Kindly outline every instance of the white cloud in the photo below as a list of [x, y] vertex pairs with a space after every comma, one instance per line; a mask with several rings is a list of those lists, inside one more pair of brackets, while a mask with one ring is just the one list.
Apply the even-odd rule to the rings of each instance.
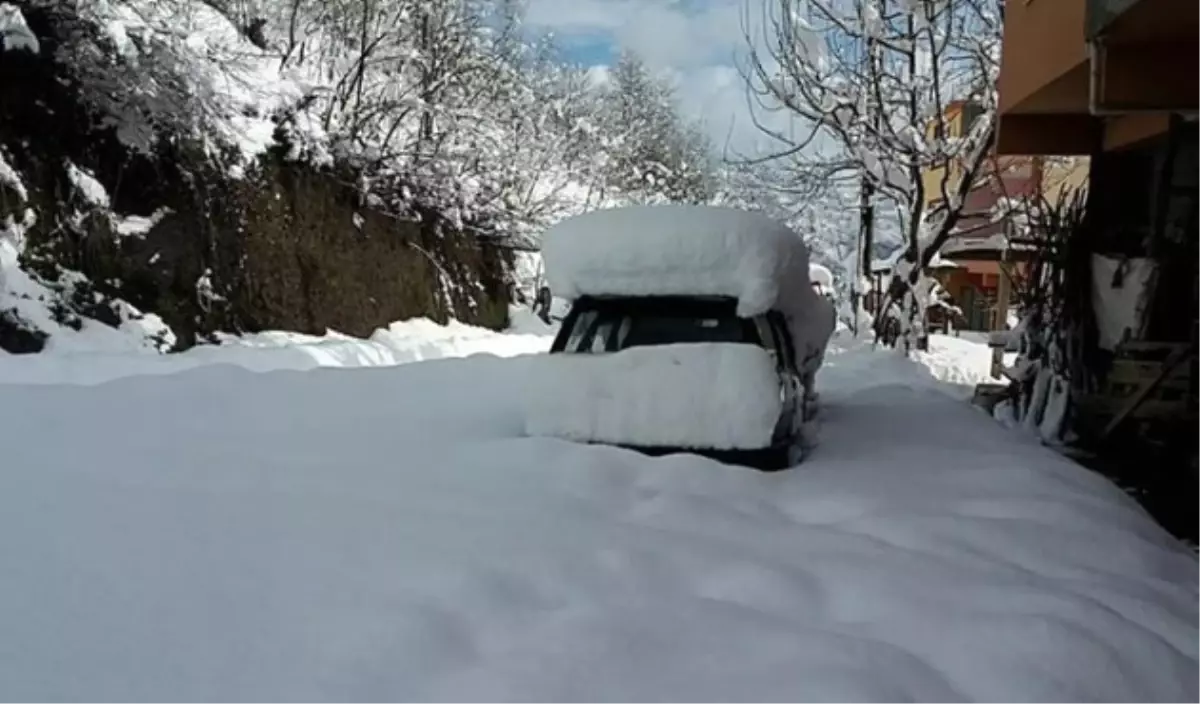
[[610, 68], [604, 65], [596, 65], [588, 67], [587, 72], [587, 78], [594, 86], [602, 86], [608, 83], [612, 79]]
[[[744, 55], [746, 44], [743, 28], [745, 0], [529, 0], [528, 21], [533, 27], [555, 32], [569, 46], [572, 41], [608, 40], [619, 48], [627, 48], [639, 54], [653, 70], [667, 73], [674, 78], [681, 107], [688, 117], [702, 122], [719, 150], [727, 143], [739, 151], [756, 151], [755, 145], [764, 140], [750, 117], [744, 83], [736, 67], [736, 56]], [[787, 124], [781, 116], [769, 116], [773, 125]], [[758, 18], [755, 11], [749, 19]]]

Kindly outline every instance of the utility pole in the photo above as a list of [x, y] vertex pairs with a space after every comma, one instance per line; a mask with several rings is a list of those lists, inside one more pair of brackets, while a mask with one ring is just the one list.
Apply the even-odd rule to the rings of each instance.
[[874, 185], [865, 173], [862, 179], [860, 198], [860, 231], [861, 253], [859, 265], [861, 272], [870, 278], [873, 258], [874, 222], [874, 207], [873, 203]]
[[[858, 299], [857, 289], [864, 278], [871, 280], [874, 243], [874, 207], [873, 203], [875, 187], [864, 164], [861, 177], [859, 210], [860, 220], [858, 243], [857, 270], [858, 274], [854, 286], [853, 298]], [[868, 92], [868, 97], [865, 102], [867, 109], [871, 114], [873, 128], [877, 134], [880, 127], [880, 114], [882, 106], [875, 105], [870, 93], [871, 87], [869, 83], [865, 88]], [[876, 68], [874, 39], [869, 35], [866, 40], [865, 57], [868, 67], [866, 74], [869, 78], [873, 77]], [[858, 301], [854, 299], [854, 334], [858, 336]]]

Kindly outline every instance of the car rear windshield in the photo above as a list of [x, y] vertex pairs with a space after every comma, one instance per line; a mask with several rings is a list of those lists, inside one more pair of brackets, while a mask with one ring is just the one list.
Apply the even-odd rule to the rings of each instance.
[[736, 316], [734, 301], [725, 299], [648, 298], [644, 299], [582, 299], [576, 303], [567, 319], [555, 345], [556, 351], [579, 352], [612, 352], [632, 347], [687, 343], [715, 342], [761, 344], [753, 322]]

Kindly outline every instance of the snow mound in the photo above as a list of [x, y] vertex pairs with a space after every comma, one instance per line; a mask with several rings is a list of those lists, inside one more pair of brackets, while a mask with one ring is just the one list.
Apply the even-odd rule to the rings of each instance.
[[507, 332], [511, 334], [548, 336], [553, 337], [560, 327], [554, 322], [548, 323], [544, 321], [528, 307], [518, 305], [510, 306], [509, 315], [510, 324]]
[[[172, 374], [210, 365], [231, 365], [258, 372], [314, 369], [324, 367], [362, 367], [395, 366], [414, 362], [477, 355], [514, 356], [548, 351], [553, 334], [501, 333], [456, 322], [444, 325], [422, 318], [393, 323], [376, 331], [369, 339], [360, 339], [331, 330], [322, 336], [282, 331], [269, 331], [244, 335], [219, 335], [217, 345], [200, 345], [177, 354], [129, 354], [130, 350], [109, 341], [106, 336], [93, 339], [94, 346], [61, 353], [57, 347], [42, 353], [26, 355], [0, 355], [0, 384], [99, 384], [123, 377]], [[109, 334], [119, 336], [119, 331], [110, 329]]]
[[774, 363], [763, 348], [742, 344], [681, 344], [650, 347], [636, 347], [610, 354], [554, 354], [533, 361], [526, 399], [526, 434], [533, 436], [552, 436], [576, 441], [664, 447], [719, 449], [759, 449], [771, 446], [772, 434], [781, 412], [779, 382]]
[[594, 211], [566, 219], [548, 230], [541, 247], [548, 283], [554, 294], [571, 300], [587, 295], [659, 295], [728, 296], [738, 300], [738, 315], [746, 317], [764, 313], [779, 304], [784, 280], [799, 281], [808, 286], [808, 251], [799, 236], [787, 227], [761, 214], [731, 208], [673, 204], [625, 207]]
[[[991, 349], [988, 345], [986, 335], [965, 332], [958, 336], [931, 334], [928, 351], [914, 350], [913, 355], [914, 360], [928, 368], [933, 376], [942, 382], [972, 389], [976, 385], [982, 383], [993, 383], [998, 380], [991, 376]], [[1015, 355], [1007, 354], [1004, 359], [1011, 361]]]
[[44, 351], [36, 355], [10, 355], [0, 348], [0, 381], [4, 380], [10, 361], [30, 356], [105, 353], [155, 355], [175, 344], [175, 335], [158, 315], [141, 311], [124, 301], [113, 299], [108, 302], [119, 322], [115, 327], [80, 315], [68, 314], [63, 301], [73, 298], [77, 287], [86, 284], [86, 278], [77, 272], [61, 269], [58, 282], [48, 283], [21, 268], [19, 260], [21, 249], [16, 240], [3, 237], [4, 230], [0, 228], [0, 310], [24, 327], [45, 335]]

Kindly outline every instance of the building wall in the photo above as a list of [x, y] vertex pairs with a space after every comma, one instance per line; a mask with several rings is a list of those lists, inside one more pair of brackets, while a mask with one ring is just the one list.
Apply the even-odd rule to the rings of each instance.
[[985, 180], [968, 194], [964, 204], [964, 215], [957, 228], [972, 237], [983, 237], [1004, 232], [1007, 225], [1007, 219], [992, 221], [991, 213], [996, 210], [1003, 199], [1018, 200], [1036, 195], [1041, 182], [1041, 163], [1039, 159], [1027, 157], [997, 157], [988, 162], [992, 177]]
[[[990, 178], [985, 179], [968, 194], [963, 208], [966, 213], [990, 212], [1002, 198], [1019, 198], [1035, 194], [1040, 180], [1040, 164], [1034, 158], [1021, 156], [994, 156], [983, 167], [990, 173]], [[956, 187], [964, 171], [963, 165], [955, 160], [947, 165], [928, 169], [922, 174], [925, 207], [931, 207], [943, 199], [943, 183], [948, 191]], [[943, 123], [948, 137], [961, 137], [969, 131], [980, 112], [970, 104], [957, 101], [947, 106]], [[975, 237], [1003, 231], [1003, 223], [988, 224], [988, 217], [965, 217], [959, 224], [959, 229], [972, 230]], [[926, 127], [926, 139], [933, 139], [938, 125], [935, 120]]]
[[1087, 0], [1086, 25], [1086, 32], [1088, 36], [1094, 36], [1134, 5], [1139, 0]]
[[[945, 167], [939, 166], [934, 168], [926, 169], [922, 175], [924, 203], [927, 207], [941, 198], [943, 178], [947, 170]], [[943, 122], [947, 137], [961, 137], [965, 132], [963, 104], [959, 102], [955, 102], [948, 105], [944, 111]], [[936, 139], [936, 132], [939, 125], [936, 120], [931, 120], [926, 127], [926, 139], [932, 141]], [[955, 183], [960, 170], [957, 164], [949, 164], [950, 172], [949, 184]]]
[[[1065, 101], [1078, 102], [1077, 90], [1042, 90], [1073, 73], [1088, 60], [1084, 33], [1086, 10], [1086, 0], [1006, 0], [1004, 4], [1004, 20], [999, 88], [999, 107], [1001, 112], [1065, 112]], [[1086, 92], [1083, 96], [1086, 109]]]

